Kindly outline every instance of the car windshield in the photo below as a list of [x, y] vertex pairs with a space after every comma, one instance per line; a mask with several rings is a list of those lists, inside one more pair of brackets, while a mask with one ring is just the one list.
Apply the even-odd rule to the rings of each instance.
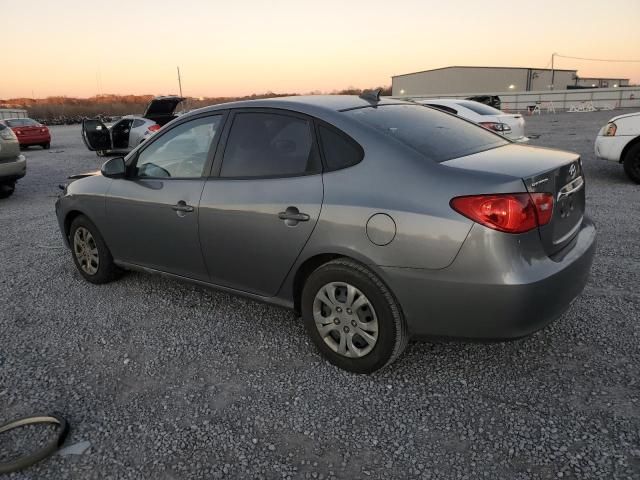
[[458, 104], [467, 108], [481, 115], [501, 115], [504, 113], [499, 110], [483, 103], [475, 101], [459, 101]]
[[505, 139], [481, 127], [469, 122], [434, 109], [416, 105], [406, 105], [399, 104], [361, 108], [345, 112], [355, 119], [374, 128], [384, 134], [389, 136], [414, 149], [435, 162], [442, 162], [508, 144]]

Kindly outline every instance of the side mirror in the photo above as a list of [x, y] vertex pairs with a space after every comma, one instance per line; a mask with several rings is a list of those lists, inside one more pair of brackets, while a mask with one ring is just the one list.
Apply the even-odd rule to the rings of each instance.
[[101, 173], [104, 177], [111, 178], [124, 178], [126, 173], [126, 165], [123, 157], [116, 157], [111, 159], [110, 159], [103, 164], [101, 168]]

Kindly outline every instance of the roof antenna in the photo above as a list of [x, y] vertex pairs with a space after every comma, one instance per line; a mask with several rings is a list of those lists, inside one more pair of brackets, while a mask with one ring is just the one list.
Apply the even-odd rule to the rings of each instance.
[[379, 89], [372, 90], [368, 90], [359, 95], [360, 98], [373, 102], [379, 103], [382, 90], [381, 88], [377, 88]]

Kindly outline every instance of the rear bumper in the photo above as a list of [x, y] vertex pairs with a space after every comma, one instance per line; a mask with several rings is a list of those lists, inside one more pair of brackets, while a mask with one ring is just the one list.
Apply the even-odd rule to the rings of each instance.
[[15, 160], [6, 160], [0, 161], [0, 182], [12, 182], [18, 180], [26, 175], [26, 160], [23, 155], [19, 155]]
[[563, 314], [586, 285], [595, 250], [596, 232], [592, 222], [585, 217], [579, 232], [571, 243], [555, 256], [549, 257], [543, 252], [537, 232], [520, 235], [501, 234], [477, 225], [473, 227], [458, 256], [451, 266], [441, 270], [382, 268], [386, 280], [399, 301], [412, 336], [438, 336], [485, 339], [502, 339], [522, 337], [535, 332]]

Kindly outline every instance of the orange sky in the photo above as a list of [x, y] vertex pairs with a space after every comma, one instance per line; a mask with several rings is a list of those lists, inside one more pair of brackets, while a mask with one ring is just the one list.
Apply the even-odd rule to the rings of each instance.
[[[31, 0], [26, 3], [13, 0], [0, 0], [3, 46], [0, 61], [0, 98], [60, 95], [89, 96], [99, 93], [162, 94], [177, 92], [176, 65], [181, 65], [184, 94], [192, 96], [233, 96], [270, 91], [298, 93], [391, 84], [391, 75], [451, 65], [548, 66], [552, 52], [581, 57], [640, 60], [640, 0], [618, 0], [614, 3], [593, 0], [515, 1], [502, 2], [402, 0], [398, 1], [298, 0], [185, 0], [181, 2], [160, 0], [112, 0], [93, 2], [74, 0]], [[640, 83], [640, 63], [605, 63], [558, 59], [556, 68], [576, 68], [580, 76], [616, 76]]]

